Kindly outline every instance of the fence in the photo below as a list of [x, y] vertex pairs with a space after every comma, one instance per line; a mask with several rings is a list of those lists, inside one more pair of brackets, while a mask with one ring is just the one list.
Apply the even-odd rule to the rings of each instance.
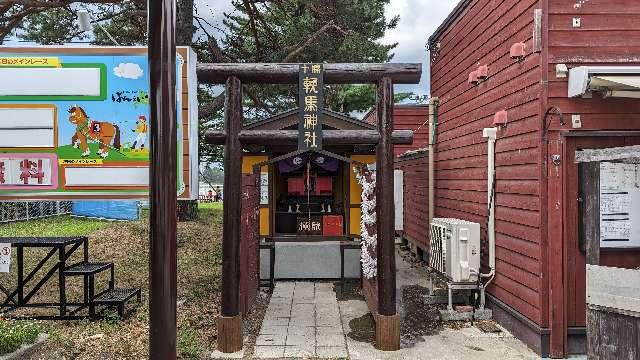
[[16, 221], [20, 221], [54, 216], [71, 213], [72, 207], [72, 202], [68, 201], [22, 201], [20, 202], [0, 202], [0, 223], [4, 223]]

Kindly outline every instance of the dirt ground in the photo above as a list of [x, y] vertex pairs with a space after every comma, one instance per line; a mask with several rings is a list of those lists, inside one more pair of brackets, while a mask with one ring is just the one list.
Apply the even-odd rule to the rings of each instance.
[[[39, 321], [43, 328], [50, 336], [46, 344], [27, 359], [88, 359], [115, 360], [148, 358], [148, 222], [144, 216], [140, 221], [108, 223], [100, 229], [89, 232], [90, 256], [91, 260], [111, 261], [115, 262], [116, 287], [142, 287], [143, 301], [142, 306], [129, 306], [131, 310], [125, 320], [119, 320], [111, 313], [103, 313], [104, 319], [97, 321], [80, 320], [68, 321]], [[200, 219], [195, 222], [183, 222], [178, 224], [178, 272], [177, 276], [178, 300], [178, 349], [180, 358], [189, 359], [206, 358], [208, 353], [216, 346], [217, 334], [215, 320], [218, 314], [220, 293], [221, 244], [220, 240], [222, 211], [220, 207], [210, 208], [200, 210]], [[41, 298], [55, 299], [58, 284], [55, 280], [44, 288]], [[78, 280], [70, 285], [69, 297], [79, 296], [81, 284]], [[43, 254], [33, 253], [32, 261]], [[247, 321], [248, 331], [252, 321]], [[255, 312], [259, 312], [261, 307], [257, 306]], [[9, 279], [3, 276], [3, 283]], [[102, 282], [106, 283], [106, 275]]]

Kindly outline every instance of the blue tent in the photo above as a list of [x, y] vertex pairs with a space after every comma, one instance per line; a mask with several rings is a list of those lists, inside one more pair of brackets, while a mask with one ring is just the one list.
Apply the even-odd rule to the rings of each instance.
[[72, 215], [79, 216], [112, 220], [137, 220], [139, 217], [139, 210], [138, 201], [73, 201]]

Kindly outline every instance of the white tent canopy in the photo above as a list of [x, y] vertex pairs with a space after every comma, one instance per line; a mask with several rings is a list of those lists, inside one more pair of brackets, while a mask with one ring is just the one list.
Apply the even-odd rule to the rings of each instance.
[[593, 92], [599, 93], [604, 97], [617, 97], [640, 98], [640, 66], [583, 66], [574, 68], [569, 71], [569, 76], [568, 97], [590, 97]]

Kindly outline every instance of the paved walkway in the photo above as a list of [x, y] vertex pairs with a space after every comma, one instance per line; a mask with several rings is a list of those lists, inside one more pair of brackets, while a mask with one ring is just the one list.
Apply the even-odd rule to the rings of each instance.
[[348, 358], [345, 335], [342, 324], [340, 311], [332, 283], [294, 282], [278, 282], [275, 286], [254, 350], [254, 358], [260, 359], [283, 358], [306, 358], [310, 357], [325, 358]]

